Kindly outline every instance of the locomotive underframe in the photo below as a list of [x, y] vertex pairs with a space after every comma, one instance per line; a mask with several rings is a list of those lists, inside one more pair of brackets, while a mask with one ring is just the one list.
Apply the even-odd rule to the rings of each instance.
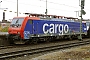
[[[61, 39], [59, 40], [64, 39], [68, 39], [79, 38], [77, 37], [81, 34], [79, 33], [73, 33], [71, 34], [60, 35], [58, 34], [59, 35], [55, 34], [57, 35], [53, 34], [35, 34], [29, 35], [29, 39], [22, 39], [19, 34], [9, 34], [7, 37], [10, 43], [20, 44], [31, 43], [37, 43], [39, 41], [48, 41], [46, 42], [52, 41], [56, 39]], [[82, 35], [83, 37], [87, 35], [87, 33], [82, 33]]]
[[24, 41], [20, 36], [19, 34], [9, 34], [8, 33], [7, 38], [10, 44], [15, 44], [13, 43], [17, 44], [14, 42], [23, 42], [24, 44]]

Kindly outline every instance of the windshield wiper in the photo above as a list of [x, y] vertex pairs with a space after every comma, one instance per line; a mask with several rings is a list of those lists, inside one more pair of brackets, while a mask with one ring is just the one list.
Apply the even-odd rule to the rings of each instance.
[[20, 19], [17, 19], [15, 24], [17, 24], [19, 20]]

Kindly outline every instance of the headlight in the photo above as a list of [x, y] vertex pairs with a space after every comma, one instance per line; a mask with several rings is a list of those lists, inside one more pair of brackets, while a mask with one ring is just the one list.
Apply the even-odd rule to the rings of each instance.
[[17, 33], [20, 34], [20, 32]]

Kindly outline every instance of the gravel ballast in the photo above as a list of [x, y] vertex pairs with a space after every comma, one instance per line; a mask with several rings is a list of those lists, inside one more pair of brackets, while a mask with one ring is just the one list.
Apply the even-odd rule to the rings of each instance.
[[86, 46], [75, 48], [68, 49], [55, 52], [47, 54], [45, 54], [41, 56], [30, 59], [31, 60], [90, 60], [90, 45], [86, 45]]

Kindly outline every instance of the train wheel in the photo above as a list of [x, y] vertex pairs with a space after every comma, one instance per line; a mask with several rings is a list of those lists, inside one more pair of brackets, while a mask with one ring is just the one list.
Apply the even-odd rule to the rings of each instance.
[[50, 42], [51, 41], [51, 37], [47, 37], [46, 40], [46, 42]]
[[33, 44], [37, 44], [39, 39], [37, 38], [35, 39], [33, 39], [32, 42]]
[[14, 43], [13, 39], [9, 38], [7, 40], [10, 45], [13, 45]]
[[71, 36], [69, 36], [69, 40], [72, 40], [74, 38]]
[[32, 44], [33, 42], [33, 40], [31, 38], [29, 41], [29, 44]]
[[10, 44], [14, 44], [14, 42], [12, 38], [10, 38], [8, 39]]
[[50, 42], [49, 38], [48, 40], [47, 38], [46, 42]]

